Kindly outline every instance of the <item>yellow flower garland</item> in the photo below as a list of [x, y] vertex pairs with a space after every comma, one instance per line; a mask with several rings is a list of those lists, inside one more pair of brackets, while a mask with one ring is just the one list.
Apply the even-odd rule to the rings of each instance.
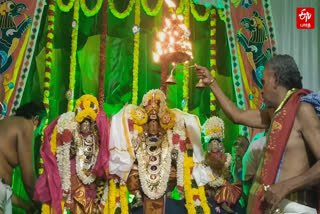
[[[109, 9], [110, 9], [113, 15], [119, 19], [123, 19], [130, 15], [131, 10], [132, 11], [134, 3], [135, 3], [135, 0], [131, 0], [129, 1], [127, 9], [122, 12], [118, 12], [116, 8], [115, 9], [114, 0], [108, 0], [109, 5]], [[137, 0], [138, 3], [139, 0]]]
[[[211, 15], [210, 28], [211, 26], [210, 35], [210, 44], [211, 48], [210, 53], [212, 61], [211, 59], [210, 61], [211, 74], [215, 79], [216, 75], [216, 47], [215, 49], [216, 39], [215, 35], [216, 33], [216, 11], [217, 10], [213, 9], [211, 11]], [[214, 114], [216, 110], [216, 104], [215, 106], [216, 100], [216, 99], [213, 93], [211, 91], [210, 94], [210, 108], [211, 114]]]
[[[160, 117], [160, 124], [163, 129], [167, 130], [173, 128], [176, 122], [176, 117], [175, 113], [171, 110], [167, 108], [166, 111], [166, 112], [162, 117], [161, 119]], [[170, 118], [168, 119], [170, 120], [167, 124], [166, 121], [168, 116], [165, 114], [168, 114]]]
[[[140, 32], [138, 32], [134, 34], [134, 49], [133, 68], [133, 77], [132, 96], [132, 104], [137, 105], [138, 95], [138, 80], [139, 62], [139, 52]], [[135, 24], [136, 26], [140, 26], [140, 0], [137, 0], [135, 6]]]
[[121, 210], [121, 214], [127, 214], [129, 213], [128, 208], [128, 207], [127, 190], [128, 192], [127, 187], [124, 183], [124, 185], [120, 185], [120, 200]]
[[103, 0], [97, 0], [96, 4], [93, 9], [89, 9], [86, 4], [86, 0], [80, 0], [80, 5], [82, 10], [85, 15], [85, 16], [90, 17], [96, 15], [100, 10], [102, 6]]
[[207, 7], [204, 15], [200, 15], [197, 11], [193, 2], [193, 0], [190, 0], [191, 12], [196, 21], [202, 22], [207, 20], [210, 14], [210, 9], [208, 8]]
[[109, 213], [111, 214], [115, 213], [116, 205], [116, 198], [117, 196], [116, 185], [113, 179], [111, 179], [109, 183], [109, 193], [108, 197]]
[[[188, 112], [189, 88], [189, 69], [185, 67], [188, 67], [188, 63], [185, 63], [184, 65], [183, 74], [184, 72], [183, 85], [183, 96], [185, 100], [185, 106], [183, 107], [183, 111], [186, 112]], [[186, 26], [189, 30], [190, 24], [190, 9], [189, 0], [185, 0], [184, 20], [185, 27]]]
[[62, 1], [63, 0], [56, 0], [57, 4], [59, 8], [62, 12], [69, 12], [72, 8], [74, 4], [75, 0], [69, 0], [69, 2], [66, 6]]
[[158, 0], [158, 1], [154, 9], [151, 9], [148, 5], [148, 0], [143, 0], [141, 1], [142, 5], [142, 6], [147, 15], [152, 16], [156, 16], [159, 12], [160, 11], [163, 4], [163, 0]]
[[[128, 209], [127, 190], [127, 186], [125, 185], [120, 185], [120, 188], [117, 188], [115, 183], [114, 180], [115, 179], [111, 179], [109, 183], [109, 190], [108, 201], [105, 206], [104, 210], [104, 214], [114, 214], [116, 210], [116, 200], [119, 196], [120, 197], [120, 201], [121, 213], [123, 214], [127, 214], [129, 213]], [[108, 204], [109, 206], [109, 207], [107, 206]]]
[[[72, 33], [71, 51], [70, 62], [70, 68], [69, 85], [69, 89], [72, 93], [73, 94], [74, 92], [75, 84], [76, 64], [76, 59], [77, 43], [78, 39], [79, 13], [79, 0], [75, 0], [74, 7], [73, 21], [77, 22], [76, 23], [76, 26], [73, 28]], [[67, 109], [69, 112], [73, 110], [74, 104], [74, 99], [73, 95], [72, 96], [68, 101], [68, 105]]]
[[[82, 111], [78, 112], [75, 118], [76, 121], [80, 123], [81, 122], [86, 118], [88, 117], [95, 121], [97, 116], [99, 113], [99, 105], [97, 100], [94, 96], [90, 95], [84, 95], [78, 99], [76, 103], [75, 110], [79, 108], [82, 103], [84, 108]], [[91, 103], [92, 103], [96, 106], [97, 110], [97, 112], [96, 112], [90, 107]]]
[[203, 186], [196, 188], [192, 188], [192, 184], [190, 171], [193, 167], [194, 165], [193, 158], [188, 156], [187, 151], [185, 154], [184, 164], [183, 166], [184, 170], [183, 175], [184, 173], [183, 179], [184, 177], [184, 188], [185, 192], [186, 206], [188, 213], [189, 214], [196, 214], [196, 211], [193, 198], [196, 195], [198, 195], [200, 199], [201, 206], [205, 214], [209, 214], [210, 213], [210, 209], [207, 203], [207, 199], [205, 195], [205, 191]]
[[131, 113], [131, 117], [132, 117], [134, 123], [140, 126], [145, 124], [148, 120], [148, 116], [144, 108], [138, 107], [133, 109], [132, 109]]

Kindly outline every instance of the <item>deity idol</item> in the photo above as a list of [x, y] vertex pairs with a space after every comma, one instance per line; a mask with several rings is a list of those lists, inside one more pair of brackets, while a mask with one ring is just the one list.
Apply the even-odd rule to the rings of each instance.
[[105, 188], [107, 189], [106, 175], [108, 166], [108, 121], [106, 116], [102, 109], [99, 109], [98, 103], [96, 98], [90, 95], [83, 95], [76, 103], [75, 112], [68, 112], [63, 114], [52, 122], [45, 130], [44, 143], [41, 153], [44, 163], [44, 172], [39, 178], [36, 185], [35, 199], [41, 200], [44, 203], [43, 208], [43, 213], [49, 213], [53, 211], [56, 213], [62, 213], [64, 209], [76, 214], [87, 213], [102, 213], [103, 208], [106, 200]]
[[[207, 203], [204, 189], [204, 185], [213, 179], [209, 168], [203, 165], [204, 159], [204, 154], [201, 143], [201, 128], [198, 118], [194, 115], [188, 114], [176, 109], [169, 109], [166, 104], [166, 98], [163, 92], [159, 90], [150, 90], [143, 98], [141, 106], [128, 105], [112, 118], [109, 149], [110, 153], [109, 168], [110, 174], [118, 176], [116, 180], [122, 185], [126, 185], [130, 193], [136, 195], [135, 207], [144, 204], [144, 213], [149, 213], [156, 214], [165, 212], [165, 202], [166, 198], [176, 185], [181, 198], [186, 198], [186, 208], [189, 213], [211, 213]], [[122, 211], [126, 208], [120, 197], [120, 203], [111, 207]], [[112, 209], [110, 213], [115, 213]]]
[[[213, 116], [207, 120], [203, 126], [203, 130], [205, 134], [205, 140], [208, 145], [207, 150], [206, 160], [206, 164], [211, 168], [215, 180], [208, 183], [206, 192], [208, 196], [213, 198], [216, 202], [216, 203], [221, 205], [223, 209], [229, 212], [233, 212], [230, 206], [233, 206], [238, 201], [240, 197], [242, 192], [242, 188], [241, 184], [230, 184], [231, 176], [230, 166], [232, 158], [229, 153], [225, 153], [223, 143], [222, 145], [222, 140], [224, 137], [224, 124], [221, 118]], [[216, 212], [220, 213], [220, 206], [215, 207]]]

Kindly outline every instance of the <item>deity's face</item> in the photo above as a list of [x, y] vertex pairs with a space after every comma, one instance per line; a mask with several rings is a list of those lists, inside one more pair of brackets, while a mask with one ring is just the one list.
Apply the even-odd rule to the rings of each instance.
[[159, 124], [157, 120], [151, 120], [150, 122], [149, 120], [148, 127], [148, 131], [150, 136], [158, 135], [159, 131]]
[[209, 144], [208, 146], [208, 150], [209, 154], [211, 152], [220, 152], [220, 142], [218, 140], [214, 139], [212, 139]]
[[80, 127], [80, 132], [83, 134], [89, 134], [91, 130], [91, 123], [89, 119], [85, 119], [81, 122]]

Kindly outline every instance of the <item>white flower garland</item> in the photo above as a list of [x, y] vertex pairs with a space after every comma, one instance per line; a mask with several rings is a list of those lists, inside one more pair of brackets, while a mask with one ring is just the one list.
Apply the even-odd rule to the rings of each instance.
[[[64, 195], [69, 194], [69, 190], [71, 190], [71, 176], [70, 155], [70, 151], [71, 143], [69, 142], [63, 142], [63, 145], [57, 147], [57, 150], [56, 155], [58, 168], [61, 181], [62, 188], [64, 192]], [[57, 129], [58, 133], [62, 135], [65, 130], [70, 130], [72, 134], [72, 132], [74, 132], [76, 125], [76, 123], [74, 119], [75, 115], [74, 112], [69, 112], [62, 114], [57, 122]]]
[[154, 186], [150, 186], [148, 180], [151, 178], [147, 174], [147, 170], [149, 159], [147, 160], [146, 148], [146, 144], [142, 143], [141, 147], [137, 150], [137, 157], [139, 165], [138, 169], [139, 177], [143, 191], [150, 199], [154, 200], [158, 199], [163, 196], [167, 188], [167, 184], [169, 179], [171, 165], [171, 161], [172, 141], [172, 130], [167, 130], [167, 136], [164, 137], [161, 143], [161, 158], [160, 169], [158, 175], [160, 180], [158, 184], [156, 189], [153, 190]]
[[[222, 186], [225, 182], [226, 181], [223, 177], [218, 175], [214, 172], [212, 172], [213, 175], [215, 179], [214, 180], [209, 182], [209, 186], [214, 187], [218, 187]], [[231, 154], [227, 153], [225, 153], [225, 154], [227, 158], [224, 166], [225, 168], [229, 168], [230, 164], [231, 164], [232, 158]]]
[[107, 181], [106, 183], [105, 181], [104, 192], [100, 201], [100, 205], [101, 203], [104, 207], [106, 202], [106, 201], [108, 197], [109, 190], [109, 186]]
[[[68, 193], [71, 188], [71, 177], [70, 158], [70, 150], [71, 144], [69, 143], [57, 147], [57, 151], [56, 155], [58, 168], [61, 181], [62, 188], [64, 192], [64, 194]], [[68, 163], [70, 164], [65, 164]]]
[[[178, 152], [177, 165], [177, 186], [183, 187], [184, 185], [183, 165], [184, 163], [185, 152], [181, 151], [180, 146], [180, 142], [179, 144], [175, 144], [174, 147]], [[180, 140], [186, 140], [186, 137], [184, 121], [183, 117], [177, 114], [176, 115], [176, 123], [174, 127], [173, 128], [173, 134], [178, 134], [180, 138]]]

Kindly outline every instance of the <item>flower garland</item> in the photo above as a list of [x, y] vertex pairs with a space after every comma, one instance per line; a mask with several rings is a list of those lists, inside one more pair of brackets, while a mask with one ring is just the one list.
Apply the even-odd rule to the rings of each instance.
[[128, 192], [126, 184], [121, 184], [120, 187], [120, 197], [121, 213], [124, 214], [128, 214], [129, 212], [128, 207], [128, 203], [127, 192]]
[[[137, 105], [138, 95], [138, 80], [139, 62], [139, 56], [140, 36], [140, 32], [136, 32], [134, 35], [134, 48], [133, 67], [133, 77], [132, 100], [132, 104]], [[135, 6], [135, 24], [136, 26], [140, 26], [140, 0], [137, 0]]]
[[117, 208], [119, 208], [121, 209], [120, 213], [123, 214], [127, 214], [129, 213], [128, 208], [127, 192], [127, 188], [125, 184], [119, 184], [120, 187], [117, 186], [119, 185], [116, 185], [117, 180], [111, 179], [109, 185], [110, 185], [108, 199], [108, 203], [109, 207], [105, 206], [104, 210], [104, 214], [112, 214], [116, 213]]
[[184, 120], [182, 116], [178, 115], [177, 116], [177, 120], [175, 125], [173, 129], [173, 136], [179, 136], [179, 141], [178, 143], [174, 143], [174, 150], [175, 148], [178, 152], [177, 165], [177, 188], [180, 194], [181, 192], [182, 194], [184, 183], [183, 169], [184, 163], [185, 151], [182, 149], [181, 144], [185, 145], [186, 136], [184, 124]]
[[[213, 175], [215, 179], [214, 180], [209, 182], [209, 186], [214, 187], [212, 188], [220, 187], [224, 184], [226, 180], [225, 179], [222, 175], [218, 175], [217, 173], [213, 172]], [[231, 154], [227, 153], [225, 153], [226, 157], [227, 157], [224, 167], [227, 168], [230, 166], [232, 159], [232, 158]]]
[[147, 15], [152, 16], [156, 16], [159, 12], [160, 11], [163, 4], [163, 0], [158, 0], [158, 1], [154, 9], [151, 9], [148, 5], [148, 0], [143, 0], [141, 1], [142, 5], [142, 6]]
[[190, 0], [191, 12], [193, 15], [196, 21], [201, 22], [203, 22], [207, 20], [210, 14], [210, 9], [208, 8], [206, 8], [205, 13], [204, 15], [199, 15], [199, 13], [197, 11], [193, 2], [193, 0]]
[[[188, 112], [188, 107], [189, 101], [188, 103], [189, 97], [189, 74], [188, 63], [185, 63], [184, 65], [183, 74], [184, 72], [183, 91], [183, 95], [185, 102], [185, 106], [184, 104], [183, 110], [184, 112]], [[190, 8], [189, 1], [187, 0], [185, 2], [184, 18], [184, 22], [185, 26], [189, 29], [190, 25]]]
[[[75, 119], [78, 123], [80, 123], [86, 118], [91, 118], [91, 120], [95, 121], [99, 112], [99, 104], [96, 98], [92, 95], [82, 95], [77, 101], [75, 106], [75, 110], [77, 113]], [[91, 106], [93, 103], [93, 107]]]
[[62, 0], [56, 0], [57, 4], [59, 8], [62, 12], [69, 12], [73, 6], [75, 1], [76, 0], [69, 0], [69, 3], [66, 5], [64, 4]]
[[207, 203], [207, 200], [205, 195], [205, 191], [203, 186], [197, 188], [193, 188], [192, 185], [192, 170], [194, 165], [192, 155], [191, 157], [186, 153], [185, 152], [184, 169], [184, 183], [185, 193], [186, 203], [186, 207], [188, 211], [188, 214], [195, 214], [197, 213], [196, 208], [197, 207], [201, 206], [202, 209], [205, 214], [209, 214], [210, 213], [210, 209]]
[[108, 19], [108, 3], [107, 1], [103, 1], [102, 5], [101, 24], [100, 44], [100, 52], [99, 57], [100, 55], [99, 75], [99, 86], [98, 93], [99, 107], [103, 109], [105, 96], [105, 91], [104, 87], [105, 83], [105, 73], [106, 57], [107, 39]]
[[57, 122], [57, 127], [56, 125], [57, 133], [56, 139], [59, 140], [58, 145], [56, 150], [56, 154], [57, 162], [59, 173], [61, 180], [61, 185], [65, 195], [69, 197], [70, 192], [71, 188], [71, 173], [70, 158], [70, 154], [71, 142], [72, 138], [64, 138], [64, 134], [68, 132], [73, 133], [76, 128], [77, 124], [76, 122], [75, 124], [74, 117], [75, 117], [74, 112], [69, 112], [62, 114]]
[[[54, 34], [54, 25], [55, 5], [55, 0], [51, 0], [47, 3], [49, 4], [48, 9], [48, 28], [46, 50], [45, 69], [44, 90], [43, 102], [47, 113], [48, 116], [49, 114], [49, 110], [50, 110], [49, 106], [50, 88], [51, 77], [52, 67], [52, 53]], [[41, 136], [42, 140], [41, 141], [43, 142], [44, 131], [48, 124], [48, 118], [47, 116], [43, 129], [41, 130], [42, 134]], [[39, 167], [39, 174], [40, 176], [43, 172], [43, 167]], [[43, 160], [41, 156], [40, 159], [40, 166], [43, 166]]]
[[82, 10], [85, 15], [85, 16], [90, 17], [96, 15], [100, 10], [102, 6], [103, 0], [97, 0], [96, 4], [93, 9], [89, 9], [86, 4], [86, 0], [80, 0], [80, 5]]
[[[211, 45], [210, 52], [210, 68], [212, 77], [215, 78], [216, 76], [216, 10], [214, 9], [211, 10], [211, 14], [210, 27], [211, 27], [210, 32], [210, 47]], [[210, 108], [211, 116], [214, 116], [216, 113], [216, 99], [213, 93], [211, 91], [210, 93]]]
[[69, 90], [71, 93], [71, 95], [68, 101], [68, 105], [67, 109], [68, 111], [72, 111], [73, 110], [74, 100], [73, 94], [74, 94], [75, 83], [76, 65], [76, 55], [78, 38], [78, 34], [79, 16], [79, 0], [75, 0], [74, 6], [73, 23], [74, 24], [75, 22], [75, 25], [72, 31], [72, 37], [71, 35], [72, 40], [71, 47], [70, 66], [69, 88]]
[[[113, 15], [119, 19], [123, 19], [130, 15], [131, 12], [134, 4], [135, 2], [135, 0], [131, 0], [129, 1], [127, 9], [122, 12], [118, 12], [116, 8], [115, 7], [114, 0], [108, 0], [109, 6], [110, 9]], [[137, 0], [138, 3], [139, 0]]]
[[[114, 181], [114, 179], [111, 179], [109, 183], [109, 193], [108, 197], [109, 203], [108, 201], [109, 209], [109, 213], [111, 214], [115, 213], [116, 205], [116, 198], [117, 196], [116, 185]], [[106, 213], [106, 209], [104, 209], [104, 213]]]

